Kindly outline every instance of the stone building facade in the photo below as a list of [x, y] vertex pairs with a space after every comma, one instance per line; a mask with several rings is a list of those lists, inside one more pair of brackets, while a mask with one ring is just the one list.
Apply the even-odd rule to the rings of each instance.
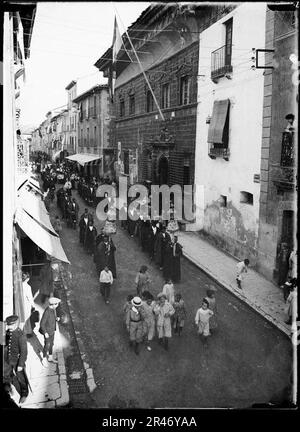
[[[291, 10], [283, 10], [273, 5], [267, 8], [266, 21], [266, 48], [274, 50], [265, 54], [265, 64], [273, 68], [265, 70], [264, 76], [263, 134], [262, 141], [260, 181], [261, 179], [260, 198], [259, 235], [259, 269], [267, 278], [280, 284], [286, 279], [288, 263], [287, 258], [293, 248], [297, 248], [296, 227], [297, 214], [296, 209], [296, 179], [298, 99], [298, 24], [296, 6], [291, 4]], [[296, 117], [292, 126], [286, 118], [287, 114], [292, 114]]]
[[[122, 35], [126, 50], [121, 50], [117, 56], [114, 98], [114, 119], [110, 145], [116, 150], [116, 169], [117, 177], [126, 176], [129, 184], [147, 182], [147, 184], [194, 185], [196, 120], [197, 116], [197, 83], [199, 48], [199, 32], [235, 6], [209, 6], [169, 4], [154, 4], [145, 10], [136, 22], [127, 30], [155, 97], [154, 99], [146, 79], [136, 58], [127, 35]], [[108, 60], [112, 53], [110, 48], [94, 65], [109, 78], [113, 61]]]
[[105, 163], [105, 151], [108, 146], [110, 119], [109, 113], [110, 109], [110, 104], [107, 85], [97, 85], [73, 99], [73, 103], [77, 106], [78, 111], [77, 120], [77, 137], [78, 145], [77, 150], [78, 154], [99, 156], [93, 162], [85, 164], [84, 171], [87, 175], [94, 176], [102, 176], [106, 174], [108, 170]]

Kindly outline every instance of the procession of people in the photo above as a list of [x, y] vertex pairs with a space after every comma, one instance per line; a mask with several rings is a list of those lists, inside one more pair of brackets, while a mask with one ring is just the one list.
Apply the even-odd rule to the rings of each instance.
[[[178, 225], [171, 205], [172, 218], [168, 221], [159, 216], [156, 220], [148, 220], [140, 216], [137, 209], [132, 210], [125, 205], [119, 211], [119, 215], [127, 216], [126, 221], [122, 216], [120, 227], [127, 231], [130, 238], [134, 238], [151, 263], [157, 266], [165, 282], [161, 288], [154, 286], [147, 265], [142, 265], [132, 281], [132, 295], [128, 295], [124, 310], [124, 320], [128, 334], [129, 344], [138, 356], [144, 343], [147, 351], [152, 351], [155, 338], [165, 350], [169, 350], [169, 341], [174, 333], [181, 336], [187, 316], [183, 295], [174, 287], [181, 279], [181, 268], [182, 247], [178, 241]], [[114, 184], [113, 179], [82, 176], [76, 168], [64, 163], [51, 164], [46, 161], [39, 170], [44, 192], [43, 198], [48, 212], [56, 194], [57, 213], [53, 220], [53, 228], [60, 237], [63, 233], [63, 226], [69, 229], [78, 230], [78, 244], [94, 263], [99, 285], [99, 292], [107, 306], [111, 300], [111, 289], [117, 276], [117, 269], [115, 257], [116, 249], [113, 237], [117, 230], [116, 218], [110, 207], [112, 200], [108, 200], [106, 221], [100, 230], [96, 229], [93, 210], [101, 198], [96, 197], [96, 190], [100, 184]], [[39, 288], [34, 297], [31, 290], [29, 273], [23, 272], [23, 290], [26, 303], [25, 315], [26, 320], [23, 330], [19, 326], [19, 317], [14, 315], [7, 318], [4, 384], [9, 393], [13, 384], [20, 395], [19, 404], [25, 403], [30, 385], [26, 374], [27, 338], [33, 337], [35, 324], [32, 320], [33, 313], [39, 314], [35, 307], [35, 298], [39, 293], [41, 303], [45, 308], [39, 324], [39, 331], [45, 340], [39, 356], [44, 367], [48, 367], [49, 363], [57, 363], [54, 353], [54, 338], [60, 316], [57, 312], [61, 299], [56, 297], [50, 260], [47, 255], [39, 274]], [[76, 198], [72, 195], [75, 189], [85, 202], [86, 206], [82, 213]], [[207, 321], [205, 335], [209, 334]], [[209, 317], [215, 313], [211, 309]], [[157, 288], [160, 292], [155, 295]]]

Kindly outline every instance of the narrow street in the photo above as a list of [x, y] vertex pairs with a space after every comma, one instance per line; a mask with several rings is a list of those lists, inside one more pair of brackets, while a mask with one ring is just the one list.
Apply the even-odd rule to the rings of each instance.
[[[134, 280], [137, 271], [142, 264], [149, 266], [152, 282], [152, 292], [155, 296], [162, 290], [163, 279], [160, 271], [141, 250], [136, 241], [119, 227], [117, 233], [113, 238], [116, 248], [117, 279], [113, 283], [110, 305], [105, 305], [99, 291], [99, 285], [95, 267], [91, 257], [86, 254], [79, 242], [78, 230], [67, 228], [64, 222], [61, 242], [71, 263], [68, 269], [72, 275], [68, 288], [75, 296], [74, 308], [76, 313], [80, 318], [80, 335], [90, 358], [97, 387], [92, 393], [93, 406], [98, 408], [109, 407], [117, 397], [119, 406], [144, 408], [185, 407], [205, 408], [210, 407], [231, 407], [242, 408], [249, 407], [253, 404], [267, 402], [274, 398], [280, 398], [289, 382], [291, 359], [291, 345], [289, 339], [238, 299], [221, 287], [217, 291], [218, 329], [209, 340], [208, 346], [204, 347], [196, 332], [194, 321], [195, 314], [205, 294], [205, 284], [212, 282], [202, 271], [186, 260], [182, 259], [182, 281], [174, 287], [181, 293], [186, 304], [188, 315], [182, 336], [172, 336], [168, 353], [154, 340], [152, 352], [148, 352], [144, 345], [138, 357], [129, 347], [122, 309], [128, 294], [134, 294]], [[73, 194], [80, 206], [80, 216], [86, 205], [74, 190]], [[51, 207], [52, 218], [57, 214], [61, 215], [57, 209], [55, 200]], [[102, 225], [96, 220], [95, 224], [98, 231]]]

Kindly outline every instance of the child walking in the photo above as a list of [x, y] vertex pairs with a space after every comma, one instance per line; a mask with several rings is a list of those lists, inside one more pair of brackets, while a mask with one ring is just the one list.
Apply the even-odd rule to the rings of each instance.
[[206, 295], [205, 300], [207, 300], [209, 307], [208, 305], [209, 310], [210, 310], [214, 313], [210, 319], [209, 324], [209, 326], [210, 332], [214, 331], [217, 327], [217, 318], [216, 320], [217, 311], [215, 293], [217, 291], [212, 284], [208, 287], [207, 285]]
[[146, 265], [142, 265], [140, 268], [139, 272], [137, 274], [135, 279], [137, 294], [137, 296], [142, 297], [144, 291], [149, 289], [150, 283], [151, 282], [150, 277], [148, 273], [148, 268]]
[[203, 338], [204, 343], [207, 343], [207, 338], [210, 334], [209, 321], [211, 317], [214, 313], [209, 309], [209, 304], [207, 300], [203, 299], [201, 307], [198, 309], [195, 318], [195, 323], [198, 328], [198, 333], [199, 335], [203, 335], [204, 339]]
[[184, 326], [185, 321], [186, 317], [186, 312], [184, 300], [183, 301], [182, 297], [179, 293], [175, 295], [175, 300], [173, 306], [175, 312], [173, 316], [173, 325], [174, 331], [179, 337], [181, 333]]
[[144, 335], [146, 339], [147, 348], [148, 352], [152, 350], [151, 345], [151, 341], [153, 340], [155, 332], [155, 321], [154, 308], [155, 304], [153, 295], [150, 293], [145, 291], [144, 294], [142, 304], [141, 313], [143, 317]]

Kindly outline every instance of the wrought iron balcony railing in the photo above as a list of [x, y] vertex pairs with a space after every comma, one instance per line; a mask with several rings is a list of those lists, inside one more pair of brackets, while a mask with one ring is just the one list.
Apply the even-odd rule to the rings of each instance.
[[232, 72], [231, 57], [231, 49], [229, 49], [229, 46], [225, 45], [211, 53], [211, 79], [213, 80], [221, 77], [228, 73]]
[[294, 132], [283, 132], [282, 136], [282, 140], [281, 161], [281, 166], [284, 167], [292, 167], [295, 165], [294, 136]]

